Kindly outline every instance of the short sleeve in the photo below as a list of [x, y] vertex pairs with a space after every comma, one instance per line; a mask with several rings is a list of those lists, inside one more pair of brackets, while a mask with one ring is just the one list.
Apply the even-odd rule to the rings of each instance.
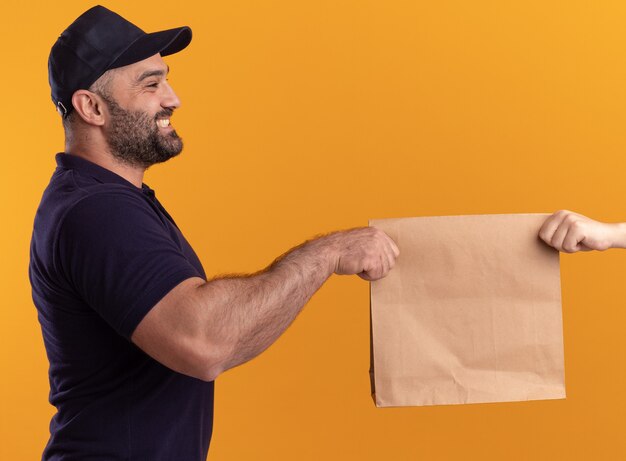
[[173, 288], [185, 279], [200, 275], [196, 269], [186, 258], [182, 249], [157, 211], [141, 195], [128, 191], [110, 191], [91, 194], [83, 198], [69, 209], [59, 226], [56, 250], [57, 266], [70, 285], [90, 308], [96, 311], [116, 332], [129, 340], [135, 328], [152, 307]]

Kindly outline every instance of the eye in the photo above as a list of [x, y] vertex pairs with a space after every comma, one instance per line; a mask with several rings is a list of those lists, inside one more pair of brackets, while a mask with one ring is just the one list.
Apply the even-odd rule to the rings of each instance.
[[151, 87], [157, 88], [156, 87], [158, 86], [158, 82], [153, 83], [146, 86]]

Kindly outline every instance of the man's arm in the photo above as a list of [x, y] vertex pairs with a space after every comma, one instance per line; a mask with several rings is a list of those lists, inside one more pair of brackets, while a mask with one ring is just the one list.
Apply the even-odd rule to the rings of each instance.
[[611, 248], [626, 248], [626, 223], [605, 223], [593, 220], [577, 213], [566, 210], [560, 210], [548, 217], [539, 231], [539, 237], [551, 246], [562, 252], [571, 253], [578, 251], [605, 250]]
[[207, 381], [213, 380], [223, 371], [248, 361], [266, 349], [286, 330], [309, 299], [332, 274], [356, 274], [367, 280], [376, 280], [387, 275], [399, 253], [397, 246], [385, 233], [375, 228], [366, 227], [337, 232], [305, 242], [282, 255], [264, 270], [250, 275], [218, 278], [206, 282], [199, 278], [190, 278], [178, 285], [150, 310], [134, 331], [131, 340], [148, 354], [173, 370]]

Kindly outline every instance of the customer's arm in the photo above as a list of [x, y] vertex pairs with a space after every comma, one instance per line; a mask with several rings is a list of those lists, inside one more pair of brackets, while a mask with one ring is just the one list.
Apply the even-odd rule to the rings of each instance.
[[309, 299], [332, 274], [357, 274], [368, 281], [385, 277], [394, 264], [399, 252], [393, 240], [380, 230], [366, 227], [337, 232], [306, 242], [285, 253], [264, 270], [251, 275], [226, 277], [205, 281], [199, 278], [191, 278], [183, 281], [150, 310], [134, 331], [131, 340], [148, 354], [173, 370], [210, 382], [224, 371], [252, 359], [271, 345], [288, 327]]
[[547, 218], [539, 232], [539, 237], [551, 246], [560, 251], [570, 253], [578, 251], [605, 250], [611, 248], [626, 248], [626, 223], [605, 223], [593, 220], [580, 214], [567, 210], [561, 210], [554, 213]]

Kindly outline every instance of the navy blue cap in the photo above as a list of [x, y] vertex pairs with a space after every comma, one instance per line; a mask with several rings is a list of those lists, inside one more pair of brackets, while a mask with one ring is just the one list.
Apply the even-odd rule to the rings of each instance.
[[152, 33], [145, 32], [116, 13], [102, 6], [98, 5], [86, 11], [73, 22], [59, 37], [51, 49], [48, 62], [48, 74], [51, 91], [52, 101], [59, 112], [66, 118], [73, 108], [71, 101], [73, 93], [79, 89], [87, 89], [103, 74], [108, 70], [137, 62], [159, 53], [163, 56], [170, 55], [182, 50], [190, 43], [192, 35], [191, 29], [185, 26]]

